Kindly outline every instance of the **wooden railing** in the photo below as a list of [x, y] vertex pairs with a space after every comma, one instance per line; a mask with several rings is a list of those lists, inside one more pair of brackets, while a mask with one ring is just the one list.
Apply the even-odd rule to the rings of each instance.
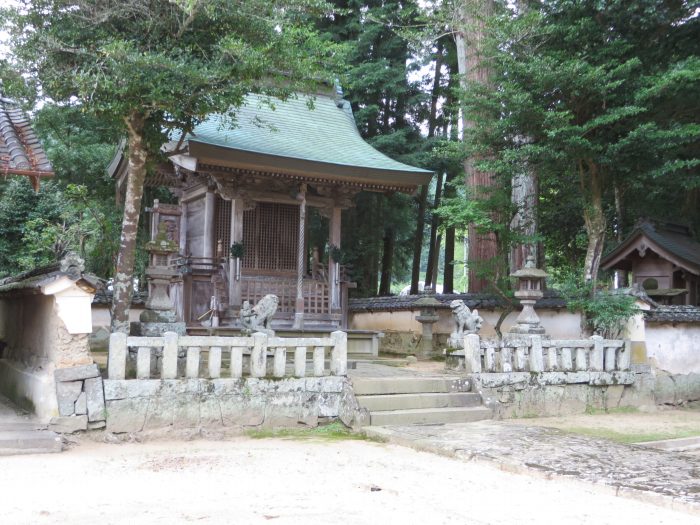
[[[294, 313], [297, 293], [297, 279], [274, 277], [244, 276], [241, 279], [241, 294], [242, 300], [246, 300], [255, 305], [259, 300], [267, 294], [274, 294], [279, 298], [278, 311], [285, 313]], [[310, 279], [304, 279], [302, 286], [304, 301], [304, 312], [311, 314], [330, 314], [329, 301], [329, 286], [326, 281]]]
[[[246, 375], [253, 377], [264, 377], [268, 375], [268, 356], [273, 359], [271, 375], [276, 378], [291, 377], [303, 377], [307, 375], [307, 357], [311, 352], [313, 376], [335, 375], [344, 377], [347, 373], [347, 333], [335, 330], [328, 338], [292, 338], [270, 337], [262, 333], [256, 333], [249, 337], [183, 336], [168, 331], [161, 337], [135, 337], [120, 333], [111, 333], [109, 346], [108, 379], [155, 379], [203, 378], [214, 379], [223, 377], [240, 378]], [[287, 371], [288, 360], [287, 349], [293, 349], [292, 370]], [[329, 370], [325, 366], [327, 354], [330, 360]], [[206, 370], [201, 366], [206, 355]], [[127, 366], [130, 361], [135, 363], [135, 368]], [[223, 366], [226, 362], [228, 357], [228, 367]]]
[[464, 359], [466, 372], [475, 373], [512, 372], [567, 372], [584, 371], [599, 372], [626, 371], [630, 369], [631, 357], [630, 341], [610, 340], [597, 336], [582, 340], [550, 340], [535, 336], [521, 340], [513, 339], [498, 341], [481, 340], [478, 335], [470, 334], [465, 337]]

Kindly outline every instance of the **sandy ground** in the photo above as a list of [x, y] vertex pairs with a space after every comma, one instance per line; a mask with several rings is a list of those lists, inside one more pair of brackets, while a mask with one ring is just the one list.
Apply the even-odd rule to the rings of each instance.
[[509, 424], [550, 427], [569, 431], [586, 430], [592, 431], [600, 430], [602, 436], [610, 432], [631, 437], [638, 436], [640, 441], [649, 440], [643, 438], [653, 438], [660, 439], [691, 436], [700, 436], [700, 410], [694, 409], [676, 410], [659, 410], [652, 412], [594, 414], [584, 414], [560, 417], [529, 418], [508, 420]]
[[73, 525], [210, 523], [221, 524], [277, 523], [282, 524], [387, 524], [582, 523], [688, 524], [699, 522], [697, 517], [625, 498], [598, 493], [593, 486], [559, 480], [551, 481], [503, 472], [482, 464], [468, 463], [396, 446], [360, 441], [328, 442], [238, 438], [228, 441], [154, 442], [139, 444], [101, 444], [86, 442], [63, 454], [0, 458], [0, 521], [3, 525], [60, 523]]

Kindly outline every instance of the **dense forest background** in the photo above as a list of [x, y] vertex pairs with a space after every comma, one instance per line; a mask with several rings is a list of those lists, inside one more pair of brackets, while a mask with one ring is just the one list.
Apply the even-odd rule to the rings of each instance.
[[[625, 236], [639, 219], [650, 217], [688, 224], [700, 235], [700, 123], [700, 33], [697, 13], [689, 2], [652, 0], [603, 2], [562, 0], [509, 2], [470, 0], [434, 2], [333, 0], [323, 12], [305, 15], [319, 41], [343, 50], [342, 59], [331, 74], [339, 77], [346, 97], [351, 103], [360, 133], [372, 145], [397, 160], [436, 171], [432, 183], [416, 195], [361, 193], [355, 207], [343, 213], [343, 262], [350, 266], [361, 296], [392, 294], [421, 281], [443, 286], [444, 291], [466, 292], [468, 281], [466, 268], [468, 236], [489, 235], [494, 248], [489, 258], [471, 267], [492, 289], [508, 288], [506, 277], [515, 265], [514, 246], [537, 246], [539, 262], [557, 279], [598, 270], [594, 260]], [[13, 60], [2, 60], [2, 91], [26, 102], [55, 170], [57, 179], [43, 183], [37, 194], [23, 178], [0, 179], [0, 277], [51, 262], [70, 249], [84, 256], [89, 270], [104, 278], [112, 276], [119, 245], [121, 212], [115, 204], [113, 184], [105, 170], [123, 133], [119, 123], [83, 110], [80, 104], [33, 96], [23, 96], [28, 82], [13, 75]], [[519, 198], [517, 188], [526, 183], [537, 191], [534, 199]], [[473, 173], [486, 174], [486, 184], [473, 184]], [[149, 205], [156, 193], [146, 194], [142, 206]], [[143, 271], [143, 261], [137, 258], [136, 273]]]

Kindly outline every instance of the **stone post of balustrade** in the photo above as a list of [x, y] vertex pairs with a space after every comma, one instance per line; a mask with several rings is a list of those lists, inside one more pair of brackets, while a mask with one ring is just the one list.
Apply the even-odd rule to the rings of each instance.
[[467, 334], [464, 338], [464, 345], [465, 367], [467, 373], [482, 373], [480, 343], [480, 337], [476, 334]]
[[343, 331], [335, 331], [330, 334], [333, 345], [331, 353], [330, 371], [332, 375], [343, 376], [347, 375], [347, 333]]

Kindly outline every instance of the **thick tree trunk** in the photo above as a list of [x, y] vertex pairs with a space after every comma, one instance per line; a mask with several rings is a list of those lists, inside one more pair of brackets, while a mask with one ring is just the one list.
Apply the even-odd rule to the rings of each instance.
[[[483, 51], [485, 43], [485, 22], [492, 15], [494, 8], [494, 0], [475, 0], [465, 4], [461, 14], [462, 18], [456, 38], [459, 71], [467, 85], [472, 83], [489, 85], [492, 73], [483, 60]], [[489, 279], [478, 276], [479, 267], [498, 256], [497, 239], [493, 233], [479, 233], [474, 225], [469, 225], [469, 292], [482, 292], [489, 284]], [[467, 158], [464, 163], [466, 185], [471, 191], [472, 198], [484, 198], [490, 189], [496, 185], [493, 174], [479, 171], [475, 167], [474, 159]], [[462, 113], [464, 131], [474, 127], [476, 116]]]
[[[614, 196], [616, 219], [615, 237], [619, 244], [624, 240], [623, 220], [624, 221], [623, 211], [622, 196], [623, 191], [618, 181], [615, 178], [614, 183]], [[623, 288], [628, 286], [627, 271], [618, 269], [615, 273], [617, 277], [617, 286]]]
[[395, 244], [395, 235], [392, 229], [387, 229], [383, 241], [383, 250], [381, 276], [379, 291], [380, 296], [390, 295], [391, 291], [392, 268], [393, 264], [393, 259]]
[[[425, 218], [428, 190], [428, 185], [424, 185], [421, 189], [419, 198], [418, 215], [416, 225], [416, 233], [414, 237], [411, 283], [410, 294], [417, 294], [419, 290], [421, 256], [424, 238]], [[439, 99], [442, 70], [444, 45], [443, 40], [439, 39], [436, 45], [435, 72], [433, 82], [431, 98], [430, 112], [428, 124], [428, 137], [434, 137], [437, 126], [437, 108]]]
[[434, 254], [439, 253], [440, 246], [436, 246], [437, 233], [439, 226], [439, 218], [435, 211], [440, 205], [443, 181], [443, 174], [439, 171], [437, 179], [431, 224], [430, 241], [429, 245], [428, 262], [426, 273], [425, 284], [426, 287], [434, 285], [433, 278], [436, 258]]
[[416, 232], [414, 237], [413, 252], [413, 256], [410, 294], [417, 294], [419, 290], [418, 285], [420, 278], [420, 269], [422, 248], [424, 236], [425, 220], [425, 213], [427, 201], [428, 184], [422, 186], [418, 202], [418, 214], [416, 224]]
[[579, 172], [583, 194], [587, 197], [584, 209], [584, 220], [588, 238], [588, 244], [584, 264], [584, 280], [595, 285], [602, 255], [606, 229], [606, 221], [603, 206], [603, 176], [594, 162], [590, 161], [584, 162], [579, 163]]
[[[456, 232], [454, 226], [449, 226], [445, 232], [445, 251], [444, 260], [443, 283], [443, 293], [454, 293], [454, 264], [455, 242], [455, 236]], [[455, 177], [454, 173], [448, 175], [445, 187], [444, 194], [446, 199], [456, 197], [455, 189], [452, 183]]]
[[113, 287], [112, 318], [111, 326], [112, 332], [120, 332], [129, 333], [129, 313], [133, 291], [133, 275], [137, 236], [146, 170], [147, 151], [143, 134], [146, 116], [139, 113], [132, 113], [125, 119], [128, 132], [128, 170], [120, 246], [117, 258]]
[[[538, 183], [536, 175], [530, 171], [513, 176], [511, 198], [516, 210], [510, 225], [511, 232], [521, 237], [534, 238], [537, 231], [537, 207]], [[512, 271], [518, 270], [524, 266], [526, 257], [531, 253], [538, 262], [537, 244], [533, 242], [518, 243], [511, 248], [510, 259], [510, 267]]]

